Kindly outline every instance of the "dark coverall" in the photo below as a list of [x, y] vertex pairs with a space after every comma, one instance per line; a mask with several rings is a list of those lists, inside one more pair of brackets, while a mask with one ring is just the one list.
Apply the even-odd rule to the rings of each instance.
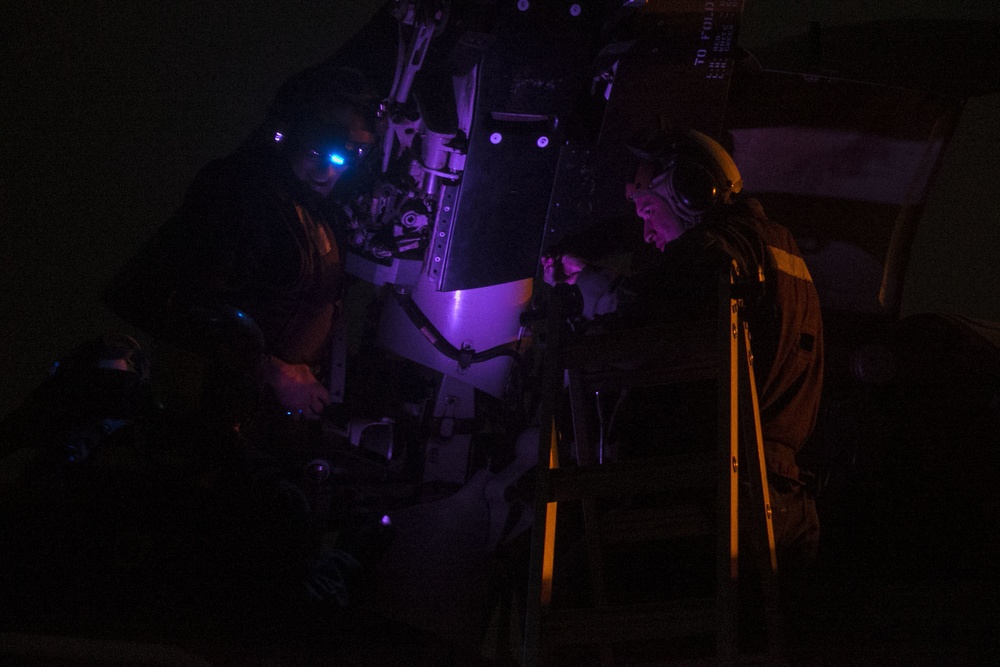
[[249, 142], [229, 156], [208, 164], [196, 176], [180, 209], [113, 279], [104, 295], [107, 307], [155, 338], [175, 341], [184, 334], [179, 321], [186, 307], [223, 304], [240, 309], [252, 318], [263, 333], [265, 352], [289, 363], [314, 366], [322, 361], [338, 307], [342, 276], [339, 252], [333, 229], [320, 209], [320, 198], [296, 179], [287, 161], [260, 138]]
[[[190, 379], [202, 402], [191, 414], [207, 413], [224, 422], [222, 397], [238, 403], [240, 415], [257, 417], [237, 433], [221, 432], [240, 441], [249, 453], [247, 462], [228, 460], [219, 464], [220, 472], [239, 482], [218, 492], [221, 500], [206, 505], [223, 513], [226, 501], [236, 508], [231, 511], [262, 536], [257, 548], [275, 551], [260, 562], [269, 570], [246, 577], [248, 589], [257, 581], [290, 581], [288, 588], [307, 586], [307, 598], [335, 608], [346, 603], [342, 583], [356, 564], [339, 549], [317, 547], [319, 516], [300, 487], [294, 451], [278, 446], [303, 434], [275, 410], [258, 410], [255, 396], [260, 389], [256, 369], [263, 352], [291, 364], [306, 364], [315, 370], [324, 364], [340, 304], [343, 273], [334, 229], [319, 197], [296, 177], [287, 159], [270, 145], [267, 136], [256, 136], [228, 156], [203, 166], [189, 187], [181, 207], [113, 278], [105, 293], [106, 305], [120, 316], [169, 348], [187, 349], [210, 360], [197, 372], [179, 372], [180, 382]], [[231, 326], [207, 326], [189, 315], [202, 307], [212, 314], [214, 305], [238, 309], [256, 323], [264, 348], [248, 346], [254, 354], [233, 355], [230, 348], [244, 344]], [[167, 425], [165, 438], [184, 443], [198, 439]], [[249, 397], [227, 395], [233, 388], [247, 390]], [[180, 424], [191, 421], [182, 400]], [[244, 507], [238, 503], [250, 497], [259, 503]], [[199, 458], [212, 449], [208, 445], [197, 449]], [[229, 562], [224, 554], [215, 560]]]
[[767, 469], [770, 474], [775, 536], [780, 552], [814, 556], [818, 545], [818, 520], [813, 500], [805, 492], [796, 457], [815, 427], [823, 381], [823, 344], [822, 321], [818, 296], [797, 244], [787, 229], [766, 219], [758, 203], [746, 200], [724, 207], [668, 245], [656, 264], [627, 282], [634, 296], [620, 307], [626, 319], [633, 314], [650, 322], [687, 315], [714, 316], [718, 304], [717, 279], [733, 259], [744, 276], [756, 276], [758, 266], [763, 268], [764, 278], [746, 300], [748, 322], [751, 334]]
[[[612, 318], [619, 324], [640, 325], [696, 318], [705, 319], [717, 317], [719, 277], [735, 259], [742, 275], [757, 276], [757, 266], [763, 267], [764, 281], [755, 284], [746, 298], [747, 318], [751, 333], [766, 461], [770, 481], [776, 543], [781, 552], [792, 558], [815, 556], [818, 544], [818, 519], [813, 498], [806, 493], [796, 456], [810, 436], [817, 420], [823, 377], [823, 331], [818, 296], [796, 242], [787, 229], [766, 219], [759, 203], [749, 198], [721, 207], [665, 247], [652, 262], [616, 285], [617, 311]], [[685, 406], [675, 410], [681, 421], [692, 422]], [[662, 401], [649, 417], [654, 420], [664, 414]], [[584, 295], [585, 303], [601, 295]], [[714, 412], [703, 413], [714, 423]]]

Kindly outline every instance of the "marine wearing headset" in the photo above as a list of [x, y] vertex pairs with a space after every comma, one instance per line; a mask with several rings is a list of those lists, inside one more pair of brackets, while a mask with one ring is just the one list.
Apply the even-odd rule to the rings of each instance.
[[617, 323], [650, 324], [686, 318], [714, 317], [718, 304], [718, 277], [734, 261], [741, 275], [751, 277], [745, 301], [753, 345], [767, 467], [770, 474], [776, 543], [785, 565], [815, 556], [818, 545], [818, 521], [813, 498], [807, 492], [795, 457], [815, 427], [823, 376], [823, 335], [818, 296], [798, 246], [787, 229], [767, 219], [758, 201], [740, 196], [744, 185], [732, 157], [715, 141], [702, 133], [690, 131], [663, 133], [634, 151], [641, 159], [634, 181], [625, 190], [643, 224], [643, 240], [660, 251], [653, 262], [626, 277], [619, 277], [568, 254], [551, 254], [542, 258], [544, 279], [549, 283], [566, 282], [581, 287], [585, 316], [595, 317], [612, 313]]
[[287, 82], [278, 93], [263, 124], [232, 154], [207, 165], [197, 174], [180, 209], [113, 279], [104, 297], [109, 308], [156, 339], [197, 348], [189, 323], [192, 308], [234, 307], [253, 321], [263, 334], [264, 358], [260, 374], [280, 410], [309, 419], [316, 419], [330, 401], [329, 392], [317, 378], [341, 298], [342, 271], [333, 208], [325, 202], [344, 177], [357, 169], [374, 138], [364, 85], [357, 73], [319, 68], [307, 70]]

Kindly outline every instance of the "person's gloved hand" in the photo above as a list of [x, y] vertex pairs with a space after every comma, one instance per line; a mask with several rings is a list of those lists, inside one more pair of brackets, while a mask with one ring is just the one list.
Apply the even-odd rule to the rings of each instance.
[[561, 254], [559, 255], [543, 255], [541, 259], [543, 270], [543, 281], [550, 285], [562, 282], [574, 285], [580, 273], [587, 265], [585, 261], [571, 254]]
[[292, 415], [313, 420], [317, 419], [330, 402], [329, 391], [316, 378], [307, 364], [290, 364], [276, 357], [269, 356], [264, 361], [263, 374], [264, 382], [272, 391], [279, 404]]

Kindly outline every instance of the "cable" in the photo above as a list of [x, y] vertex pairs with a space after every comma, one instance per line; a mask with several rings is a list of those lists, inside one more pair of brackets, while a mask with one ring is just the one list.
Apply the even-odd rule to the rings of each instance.
[[517, 342], [505, 343], [479, 352], [469, 349], [460, 349], [451, 344], [440, 332], [419, 308], [409, 294], [393, 289], [393, 294], [407, 316], [425, 338], [440, 352], [449, 358], [455, 360], [463, 370], [467, 368], [472, 364], [487, 361], [502, 356], [509, 356], [519, 362], [520, 358], [517, 352]]

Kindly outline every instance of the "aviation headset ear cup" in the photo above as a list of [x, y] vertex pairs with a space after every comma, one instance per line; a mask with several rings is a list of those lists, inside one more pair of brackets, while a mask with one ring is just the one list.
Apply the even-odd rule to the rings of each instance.
[[703, 213], [711, 209], [717, 201], [719, 190], [716, 180], [711, 171], [697, 162], [681, 161], [672, 169], [671, 184], [675, 195], [684, 207], [691, 212]]

